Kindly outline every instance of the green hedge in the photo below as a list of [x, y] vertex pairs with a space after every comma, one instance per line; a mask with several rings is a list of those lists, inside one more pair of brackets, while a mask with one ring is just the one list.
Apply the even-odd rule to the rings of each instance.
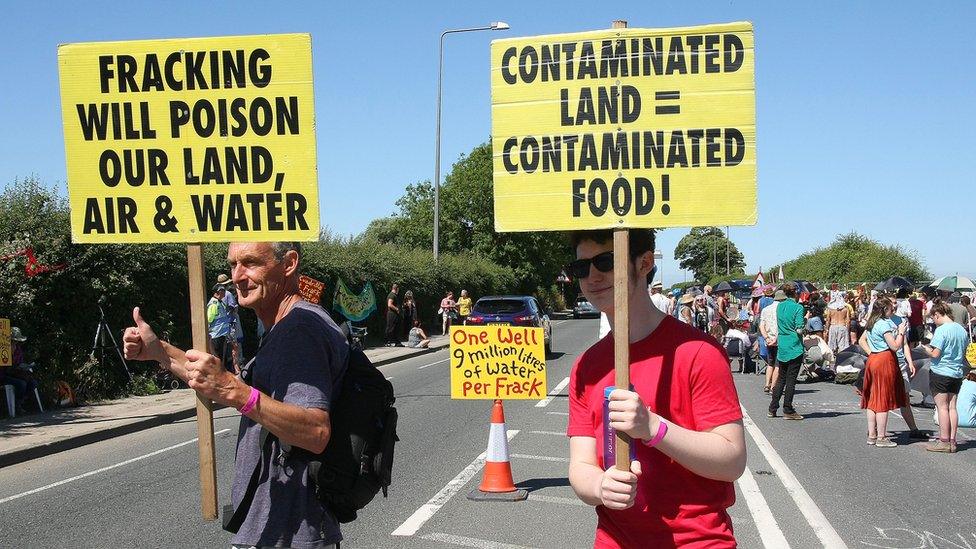
[[[28, 360], [37, 360], [40, 380], [49, 393], [54, 381], [65, 379], [87, 399], [116, 397], [127, 393], [152, 391], [153, 364], [129, 364], [140, 379], [129, 385], [116, 355], [103, 367], [89, 357], [99, 317], [98, 300], [104, 294], [103, 311], [117, 341], [124, 327], [132, 325], [132, 307], [139, 304], [145, 317], [163, 337], [184, 348], [191, 343], [185, 245], [81, 245], [71, 243], [68, 205], [56, 190], [45, 187], [33, 177], [10, 184], [0, 197], [0, 257], [32, 246], [41, 265], [65, 264], [65, 268], [28, 277], [23, 256], [0, 262], [0, 317], [8, 318], [26, 334]], [[373, 283], [379, 309], [367, 321], [372, 335], [382, 337], [382, 310], [391, 284], [398, 281], [402, 291], [413, 290], [428, 331], [439, 332], [431, 322], [444, 291], [467, 289], [473, 298], [492, 293], [505, 293], [516, 287], [516, 280], [508, 269], [470, 255], [443, 255], [436, 265], [429, 250], [406, 250], [373, 242], [345, 242], [327, 237], [324, 241], [307, 244], [303, 272], [326, 283], [322, 304], [330, 309], [337, 276], [356, 292], [367, 280]], [[226, 244], [204, 246], [208, 288], [220, 272], [226, 272]], [[254, 354], [256, 317], [250, 310], [241, 309], [246, 335], [245, 354]]]

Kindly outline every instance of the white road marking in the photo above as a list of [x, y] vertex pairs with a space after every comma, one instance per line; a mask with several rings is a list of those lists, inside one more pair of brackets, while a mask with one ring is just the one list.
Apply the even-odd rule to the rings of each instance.
[[551, 496], [546, 496], [531, 494], [530, 492], [529, 501], [537, 501], [549, 503], [554, 503], [575, 506], [589, 507], [587, 504], [575, 498], [566, 498]]
[[753, 439], [808, 522], [824, 547], [829, 547], [833, 549], [848, 549], [847, 545], [832, 526], [820, 509], [806, 491], [749, 415], [744, 407], [742, 407], [743, 423], [747, 431]]
[[566, 377], [553, 389], [549, 392], [547, 398], [544, 399], [538, 402], [535, 406], [541, 408], [548, 406], [559, 393], [568, 385], [569, 381], [569, 377]]
[[421, 536], [422, 539], [441, 542], [466, 547], [471, 547], [481, 549], [530, 549], [524, 546], [510, 544], [480, 539], [435, 532]]
[[390, 380], [395, 379], [391, 376], [384, 378], [389, 381]]
[[566, 433], [565, 432], [543, 431], [529, 431], [530, 434], [536, 434], [556, 436], [561, 437], [565, 437]]
[[[198, 441], [198, 437], [190, 440], [164, 448], [112, 465], [78, 475], [22, 493], [0, 499], [1, 504], [66, 484], [78, 480], [120, 467], [175, 449], [192, 444]], [[228, 432], [232, 429], [224, 429], [214, 433], [214, 436]]]
[[760, 535], [764, 547], [768, 549], [789, 549], [789, 544], [771, 512], [767, 502], [762, 494], [750, 469], [746, 467], [744, 473], [737, 481]]
[[449, 359], [445, 359], [431, 363], [418, 367], [418, 371], [426, 368], [432, 366], [446, 362], [447, 362], [451, 359], [447, 358]]
[[514, 453], [509, 456], [512, 458], [517, 458], [544, 461], [565, 462], [569, 463], [569, 459], [562, 457], [544, 456], [521, 454]]
[[[394, 536], [413, 536], [420, 528], [428, 520], [483, 468], [487, 452], [482, 452], [478, 457], [447, 484], [425, 504], [420, 507], [406, 520], [390, 534]], [[507, 430], [507, 438], [510, 442], [519, 432], [518, 430]]]
[[549, 411], [551, 412], [546, 412], [546, 414], [551, 415], [558, 415], [563, 416], [567, 416], [570, 414], [567, 412], [555, 412]]

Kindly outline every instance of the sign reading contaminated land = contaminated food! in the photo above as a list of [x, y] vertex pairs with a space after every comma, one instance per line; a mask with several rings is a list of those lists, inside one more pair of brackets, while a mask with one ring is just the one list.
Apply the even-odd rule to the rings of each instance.
[[543, 328], [496, 325], [482, 326], [452, 326], [450, 334], [451, 399], [540, 399], [546, 396], [546, 373]]
[[267, 240], [315, 240], [319, 229], [310, 36], [306, 34], [273, 35], [69, 44], [58, 49], [72, 234], [73, 241], [82, 243], [133, 242], [215, 242]]
[[497, 40], [491, 46], [492, 131], [495, 228], [499, 231], [522, 231], [644, 227], [746, 225], [757, 221], [754, 47], [751, 23], [733, 23], [695, 27], [662, 29], [621, 29]]

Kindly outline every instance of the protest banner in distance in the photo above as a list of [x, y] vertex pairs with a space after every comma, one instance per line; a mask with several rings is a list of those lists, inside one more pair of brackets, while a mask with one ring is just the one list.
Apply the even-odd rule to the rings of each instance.
[[492, 131], [495, 227], [497, 231], [521, 231], [690, 226], [751, 225], [757, 222], [754, 48], [752, 23], [730, 23], [695, 27], [660, 29], [619, 28], [590, 32], [495, 40], [491, 47]]
[[314, 304], [319, 304], [320, 302], [321, 295], [324, 289], [324, 283], [320, 281], [305, 275], [301, 275], [299, 278], [299, 292], [304, 300]]
[[534, 327], [500, 326], [452, 326], [450, 332], [451, 399], [543, 399], [546, 394], [546, 371], [543, 329]]
[[0, 366], [12, 366], [12, 356], [11, 327], [10, 320], [5, 318], [0, 318]]
[[269, 35], [65, 44], [58, 48], [62, 109], [73, 242], [81, 243], [132, 243], [315, 240], [319, 234], [319, 220], [310, 36], [306, 34]]
[[352, 321], [361, 321], [366, 319], [377, 307], [375, 295], [371, 283], [367, 282], [359, 294], [353, 293], [344, 283], [341, 279], [338, 279], [333, 301], [333, 308], [348, 319]]

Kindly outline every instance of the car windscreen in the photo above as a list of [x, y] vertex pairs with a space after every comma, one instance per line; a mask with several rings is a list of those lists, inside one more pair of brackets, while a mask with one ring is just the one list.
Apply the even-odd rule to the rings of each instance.
[[521, 312], [526, 309], [526, 305], [524, 301], [515, 299], [494, 299], [492, 300], [481, 300], [474, 306], [474, 311], [483, 314], [509, 314]]

